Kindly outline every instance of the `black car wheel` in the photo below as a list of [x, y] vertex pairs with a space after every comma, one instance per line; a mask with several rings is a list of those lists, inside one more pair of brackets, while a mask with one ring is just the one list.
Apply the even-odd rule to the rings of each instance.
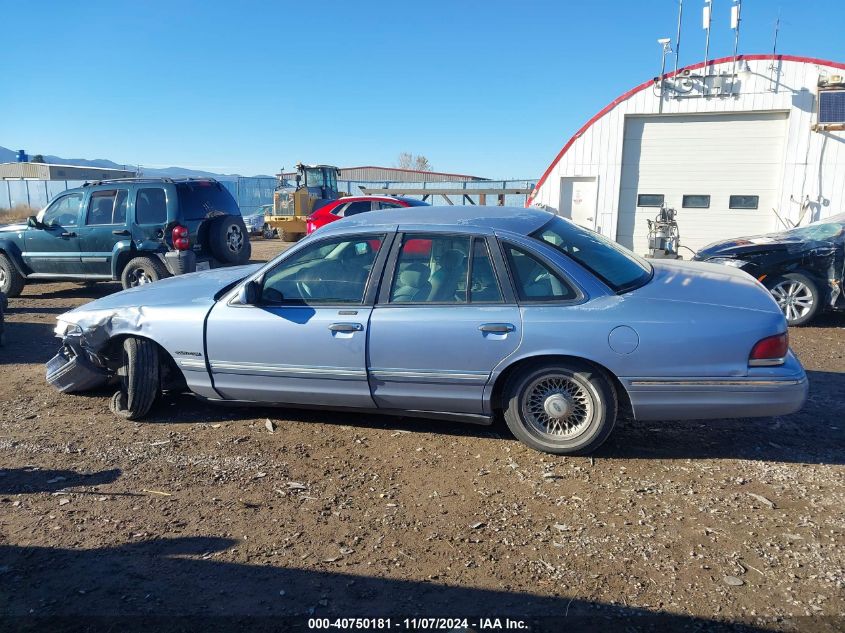
[[247, 230], [242, 217], [231, 215], [224, 215], [213, 219], [208, 231], [210, 250], [219, 260], [227, 264], [244, 264], [250, 259], [251, 249]]
[[154, 282], [169, 276], [168, 271], [158, 258], [144, 257], [136, 257], [129, 261], [121, 273], [121, 282], [124, 289], [127, 289]]
[[819, 310], [821, 301], [819, 290], [815, 282], [805, 275], [798, 273], [789, 273], [766, 280], [766, 285], [786, 317], [789, 326], [799, 326], [808, 323], [815, 317]]
[[16, 297], [20, 295], [25, 285], [25, 279], [6, 255], [0, 253], [0, 291], [8, 297]]
[[574, 361], [558, 364], [540, 364], [531, 366], [510, 376], [504, 388], [504, 417], [511, 432], [520, 440], [535, 450], [562, 455], [589, 454], [605, 441], [613, 429], [617, 414], [617, 401], [615, 389], [604, 374], [585, 364]]
[[130, 337], [123, 341], [120, 374], [122, 388], [113, 395], [110, 408], [116, 415], [131, 420], [139, 419], [148, 413], [160, 393], [160, 382], [158, 350], [155, 343], [145, 339]]

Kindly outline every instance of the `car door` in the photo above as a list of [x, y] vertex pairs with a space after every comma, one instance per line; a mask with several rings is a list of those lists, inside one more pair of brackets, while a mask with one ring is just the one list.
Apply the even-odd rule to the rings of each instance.
[[83, 194], [76, 192], [57, 197], [46, 209], [38, 227], [29, 227], [25, 233], [25, 252], [23, 258], [28, 267], [37, 275], [80, 275], [80, 253], [77, 233], [79, 226]]
[[77, 231], [78, 234], [82, 272], [93, 275], [111, 277], [111, 263], [114, 245], [117, 241], [129, 238], [131, 234], [127, 227], [127, 212], [128, 188], [116, 188], [104, 190], [92, 191], [85, 206], [84, 220]]
[[266, 271], [257, 282], [258, 291], [252, 305], [242, 305], [238, 301], [220, 302], [212, 309], [207, 322], [207, 355], [215, 390], [226, 399], [280, 403], [358, 407], [373, 407], [366, 371], [366, 348], [370, 315], [381, 268], [387, 256], [389, 234], [364, 234], [319, 240], [295, 250]]
[[491, 245], [486, 237], [430, 233], [406, 233], [395, 242], [378, 301], [370, 318], [369, 377], [374, 400], [380, 408], [421, 410], [476, 414], [484, 413], [483, 392], [493, 369], [518, 348], [521, 336], [521, 316], [508, 284], [499, 279], [491, 255]]

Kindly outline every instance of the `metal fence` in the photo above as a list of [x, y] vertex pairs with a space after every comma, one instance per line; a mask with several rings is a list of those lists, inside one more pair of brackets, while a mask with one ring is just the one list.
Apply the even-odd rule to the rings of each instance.
[[[462, 194], [466, 193], [471, 194], [473, 189], [516, 188], [530, 188], [533, 184], [534, 180], [512, 180], [449, 182], [417, 182], [413, 183], [393, 181], [355, 181], [343, 180], [338, 182], [339, 191], [354, 195], [361, 195], [361, 187], [373, 189], [408, 186], [413, 188], [454, 189], [456, 197], [455, 204], [468, 204]], [[36, 209], [43, 208], [56, 195], [67, 189], [82, 186], [82, 181], [5, 180], [0, 182], [0, 208], [12, 208], [23, 204]], [[273, 193], [278, 181], [274, 178], [243, 177], [236, 179], [220, 181], [232, 194], [238, 202], [243, 215], [250, 215], [258, 211], [261, 206], [273, 203]], [[524, 206], [525, 195], [506, 195], [505, 204], [511, 206]], [[442, 201], [429, 199], [439, 205]]]

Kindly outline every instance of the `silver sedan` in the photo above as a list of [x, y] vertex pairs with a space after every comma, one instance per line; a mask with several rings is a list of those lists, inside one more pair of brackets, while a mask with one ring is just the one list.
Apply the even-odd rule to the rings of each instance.
[[112, 411], [131, 420], [145, 416], [163, 390], [188, 391], [206, 400], [397, 413], [488, 424], [501, 413], [514, 435], [534, 449], [559, 454], [589, 454], [608, 437], [621, 410], [643, 420], [787, 415], [804, 405], [808, 383], [802, 366], [789, 349], [785, 318], [767, 290], [747, 274], [719, 265], [665, 261], [648, 262], [599, 235], [541, 210], [493, 207], [434, 208], [370, 212], [332, 224], [266, 264], [184, 275], [102, 298], [58, 317], [57, 333], [64, 341], [63, 351], [48, 363], [48, 381], [63, 391], [78, 391], [113, 382]]

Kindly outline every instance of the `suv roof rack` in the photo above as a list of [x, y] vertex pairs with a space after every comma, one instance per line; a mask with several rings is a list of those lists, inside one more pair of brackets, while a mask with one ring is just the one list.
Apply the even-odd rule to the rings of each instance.
[[93, 181], [87, 181], [82, 184], [82, 187], [95, 186], [104, 184], [126, 182], [165, 182], [170, 183], [186, 181], [207, 181], [218, 182], [215, 178], [209, 177], [178, 177], [174, 178], [168, 177], [128, 177], [126, 178], [105, 179]]

